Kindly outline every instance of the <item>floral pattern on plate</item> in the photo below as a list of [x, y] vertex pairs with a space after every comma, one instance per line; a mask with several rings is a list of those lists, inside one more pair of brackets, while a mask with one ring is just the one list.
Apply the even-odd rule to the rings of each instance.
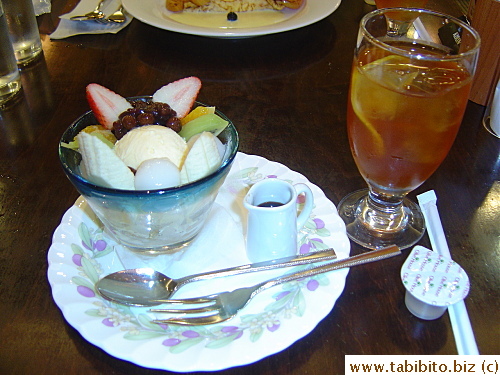
[[[54, 298], [66, 318], [86, 339], [115, 356], [143, 366], [175, 371], [212, 371], [253, 362], [285, 348], [310, 331], [330, 310], [343, 289], [347, 270], [342, 270], [288, 283], [261, 293], [231, 321], [210, 326], [188, 327], [152, 323], [153, 315], [145, 308], [123, 306], [106, 301], [95, 292], [95, 282], [105, 275], [124, 268], [114, 250], [116, 243], [105, 232], [100, 222], [88, 207], [81, 197], [66, 213], [54, 234], [53, 243], [49, 251], [49, 276]], [[238, 153], [235, 163], [222, 188], [218, 202], [241, 201], [251, 184], [265, 178], [280, 178], [295, 183], [307, 183], [313, 190], [316, 208], [301, 232], [299, 244], [301, 254], [333, 246], [340, 259], [349, 256], [349, 245], [343, 225], [332, 203], [328, 201], [320, 189], [310, 183], [302, 176], [277, 163], [270, 162], [263, 158]], [[225, 349], [244, 348], [255, 354], [230, 356], [222, 355], [213, 357], [214, 351]], [[170, 353], [167, 360], [156, 357]], [[203, 357], [209, 357], [212, 351], [210, 362], [204, 362]], [[268, 345], [274, 341], [280, 342], [280, 346]], [[307, 266], [295, 267], [294, 271]], [[198, 361], [192, 360], [202, 354]]]

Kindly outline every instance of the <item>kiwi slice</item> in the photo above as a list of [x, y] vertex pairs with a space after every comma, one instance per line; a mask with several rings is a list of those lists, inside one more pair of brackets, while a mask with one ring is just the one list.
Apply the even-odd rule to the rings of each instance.
[[198, 117], [184, 124], [181, 130], [178, 134], [182, 137], [187, 141], [193, 136], [204, 131], [213, 133], [216, 136], [220, 134], [227, 126], [229, 122], [214, 114], [209, 113]]

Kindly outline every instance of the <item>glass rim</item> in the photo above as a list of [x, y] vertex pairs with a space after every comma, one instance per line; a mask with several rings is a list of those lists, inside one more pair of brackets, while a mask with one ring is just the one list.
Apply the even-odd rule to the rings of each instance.
[[[458, 60], [473, 55], [477, 54], [481, 45], [481, 39], [479, 33], [471, 26], [465, 22], [453, 16], [441, 12], [419, 8], [414, 8], [395, 7], [391, 8], [383, 8], [374, 10], [364, 16], [360, 22], [360, 27], [364, 36], [373, 44], [399, 55], [402, 55], [413, 58], [418, 58], [420, 55], [422, 59], [433, 60]], [[452, 21], [468, 31], [474, 38], [475, 42], [474, 46], [467, 51], [451, 55], [439, 56], [417, 52], [413, 52], [400, 48], [392, 46], [376, 38], [367, 30], [366, 25], [369, 19], [373, 18], [375, 16], [395, 11], [402, 11], [406, 12], [431, 15]]]

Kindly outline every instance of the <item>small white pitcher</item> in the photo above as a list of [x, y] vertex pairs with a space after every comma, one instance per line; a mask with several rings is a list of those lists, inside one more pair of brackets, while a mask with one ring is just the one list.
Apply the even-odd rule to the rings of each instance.
[[[297, 251], [298, 231], [302, 228], [312, 211], [314, 199], [313, 194], [309, 187], [302, 183], [292, 185], [286, 181], [273, 178], [269, 178], [258, 182], [251, 187], [244, 199], [244, 205], [248, 211], [246, 247], [248, 258], [253, 262], [258, 262], [296, 255]], [[302, 211], [298, 215], [297, 206], [297, 196], [303, 193], [305, 194], [305, 203]]]

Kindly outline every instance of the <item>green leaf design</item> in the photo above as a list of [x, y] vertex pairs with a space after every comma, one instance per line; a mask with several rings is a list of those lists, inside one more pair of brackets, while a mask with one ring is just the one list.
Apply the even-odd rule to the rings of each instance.
[[131, 307], [123, 305], [116, 303], [109, 303], [117, 310], [121, 313], [125, 315], [129, 315], [134, 316]]
[[265, 307], [264, 311], [276, 311], [281, 309], [288, 304], [293, 296], [293, 293], [290, 293], [285, 296], [279, 300], [273, 302]]
[[201, 336], [199, 337], [184, 340], [178, 344], [174, 346], [170, 347], [169, 351], [173, 354], [177, 354], [181, 353], [190, 348], [200, 343], [205, 340], [205, 338]]
[[324, 250], [328, 248], [330, 248], [331, 247], [322, 242], [318, 241], [311, 240], [311, 242], [317, 251], [318, 250]]
[[330, 282], [327, 276], [323, 274], [319, 274], [313, 277], [317, 282], [318, 280], [319, 285], [324, 286], [326, 286], [330, 284]]
[[242, 316], [241, 315], [241, 319], [240, 317], [242, 323], [247, 324], [253, 320], [257, 318], [258, 318], [258, 314], [246, 314]]
[[328, 229], [324, 228], [320, 228], [322, 229], [317, 229], [315, 233], [319, 236], [322, 237], [328, 237], [332, 234], [331, 233]]
[[92, 290], [94, 289], [94, 285], [84, 278], [79, 276], [75, 276], [71, 278], [71, 282], [76, 285], [83, 286], [88, 288]]
[[304, 227], [309, 229], [311, 230], [315, 230], [316, 228], [316, 224], [310, 219], [308, 219], [304, 225]]
[[[282, 285], [282, 289], [285, 291], [292, 291], [296, 289], [299, 282], [300, 281], [293, 281], [283, 284]], [[308, 266], [299, 266], [298, 265], [297, 270], [291, 270], [293, 271], [289, 273], [291, 273], [300, 271], [306, 268]]]
[[145, 327], [146, 328], [156, 331], [160, 331], [164, 332], [164, 329], [160, 326], [157, 324], [152, 322], [152, 319], [146, 314], [139, 314], [137, 317], [137, 319], [141, 325]]
[[87, 226], [82, 221], [78, 227], [78, 232], [80, 237], [85, 245], [88, 246], [89, 249], [92, 249], [92, 242], [91, 238], [90, 233]]
[[91, 282], [94, 284], [99, 280], [99, 276], [96, 270], [92, 264], [87, 258], [83, 257], [84, 258], [81, 258], [82, 267], [85, 273]]
[[86, 310], [85, 313], [87, 315], [95, 317], [103, 317], [101, 313], [100, 314], [100, 310], [96, 309], [88, 309], [90, 310]]
[[306, 309], [306, 305], [305, 298], [301, 290], [299, 289], [296, 294], [293, 301], [293, 304], [295, 308], [295, 314], [300, 317], [304, 315]]
[[235, 338], [239, 335], [239, 331], [230, 335], [220, 338], [214, 340], [210, 342], [205, 346], [208, 348], [213, 349], [217, 349], [228, 345], [232, 342], [233, 342]]
[[233, 177], [235, 179], [245, 179], [252, 175], [256, 174], [256, 173], [258, 169], [257, 167], [249, 167], [242, 170], [238, 173], [235, 173]]
[[141, 332], [137, 334], [127, 333], [123, 336], [125, 339], [132, 340], [137, 340], [135, 341], [151, 339], [159, 337], [165, 336], [165, 333], [161, 332], [149, 331], [141, 331]]
[[113, 247], [109, 246], [107, 246], [105, 250], [98, 252], [95, 253], [94, 258], [99, 258], [109, 254], [110, 253], [114, 251]]
[[259, 340], [262, 335], [264, 331], [265, 330], [261, 327], [252, 329], [249, 340], [252, 342], [255, 342]]
[[76, 254], [83, 255], [84, 252], [82, 248], [76, 244], [71, 244], [71, 248], [73, 253]]

